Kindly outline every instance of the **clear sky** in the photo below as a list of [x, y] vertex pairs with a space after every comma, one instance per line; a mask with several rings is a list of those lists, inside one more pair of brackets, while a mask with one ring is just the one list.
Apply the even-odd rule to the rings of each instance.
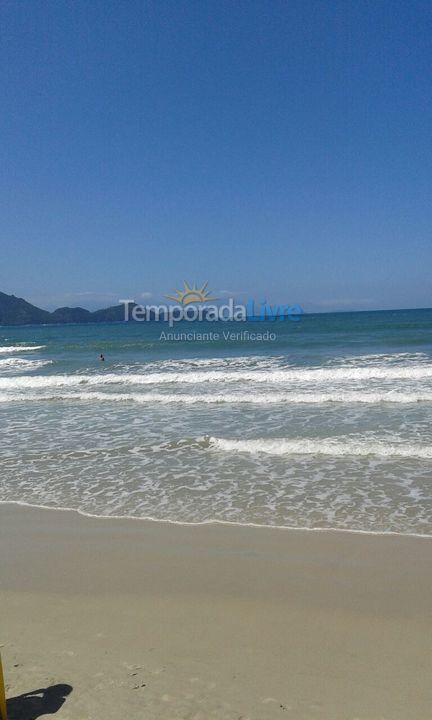
[[308, 311], [432, 306], [432, 239], [431, 154], [432, 108], [432, 6], [430, 2], [373, 0], [171, 1], [49, 0], [25, 2], [3, 0], [0, 7], [1, 41], [0, 203], [0, 290], [22, 296], [46, 308], [69, 304], [92, 308], [113, 304], [121, 297], [158, 298], [186, 281], [208, 284], [214, 294], [232, 294], [242, 301], [246, 295], [303, 305]]

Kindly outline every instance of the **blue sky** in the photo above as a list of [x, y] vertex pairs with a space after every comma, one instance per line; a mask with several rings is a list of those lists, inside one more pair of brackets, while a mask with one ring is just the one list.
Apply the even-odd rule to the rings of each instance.
[[24, 3], [6, 0], [0, 7], [1, 37], [0, 290], [22, 296], [44, 307], [78, 304], [90, 308], [113, 304], [121, 297], [158, 298], [186, 281], [208, 284], [215, 294], [232, 294], [241, 301], [247, 295], [303, 305], [309, 311], [431, 306], [432, 243], [431, 239], [432, 9], [430, 2], [344, 1], [227, 2], [223, 0], [184, 2], [41, 1]]

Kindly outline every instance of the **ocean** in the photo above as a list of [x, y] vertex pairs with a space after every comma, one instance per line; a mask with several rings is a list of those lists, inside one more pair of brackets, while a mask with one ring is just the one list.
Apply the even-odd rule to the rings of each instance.
[[[185, 523], [224, 522], [280, 527], [432, 535], [432, 310], [412, 310], [306, 315], [299, 321], [178, 323], [172, 330], [163, 323], [147, 323], [0, 327], [0, 501], [75, 510], [97, 516], [124, 516]], [[254, 333], [261, 333], [265, 339], [252, 340]]]

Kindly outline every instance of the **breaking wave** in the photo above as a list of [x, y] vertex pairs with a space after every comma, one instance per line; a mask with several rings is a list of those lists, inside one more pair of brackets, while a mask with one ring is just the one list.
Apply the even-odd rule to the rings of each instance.
[[209, 437], [208, 444], [210, 448], [227, 452], [236, 452], [257, 454], [262, 453], [273, 455], [315, 455], [338, 456], [367, 456], [432, 459], [432, 445], [423, 445], [401, 444], [378, 442], [372, 442], [350, 439], [342, 440], [330, 438], [316, 439], [285, 439], [279, 438], [269, 439], [263, 438], [247, 440], [240, 440]]
[[[377, 392], [363, 392], [359, 391], [324, 393], [265, 393], [261, 394], [253, 393], [224, 393], [216, 392], [208, 394], [163, 393], [157, 392], [143, 393], [101, 392], [95, 391], [79, 392], [74, 388], [69, 392], [45, 392], [42, 386], [42, 392], [22, 392], [24, 388], [20, 387], [21, 392], [6, 392], [0, 393], [0, 402], [47, 401], [125, 402], [147, 404], [181, 404], [185, 405], [240, 404], [257, 405], [261, 406], [282, 404], [293, 405], [359, 404], [364, 405], [432, 403], [432, 392], [423, 391], [406, 393], [397, 391]], [[29, 388], [34, 389], [30, 382]]]
[[7, 353], [11, 354], [12, 353], [16, 353], [26, 351], [36, 351], [44, 348], [46, 345], [35, 345], [33, 346], [0, 346], [0, 353]]

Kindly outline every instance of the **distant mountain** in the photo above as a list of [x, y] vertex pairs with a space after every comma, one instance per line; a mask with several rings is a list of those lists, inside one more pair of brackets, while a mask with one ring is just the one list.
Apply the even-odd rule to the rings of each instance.
[[29, 303], [23, 299], [0, 292], [0, 325], [46, 324], [55, 324], [101, 322], [116, 322], [124, 320], [124, 305], [115, 306], [91, 312], [85, 309], [78, 307], [74, 308], [64, 307], [58, 309], [52, 312], [45, 311]]
[[34, 324], [40, 324], [50, 322], [51, 313], [38, 308], [24, 300], [13, 295], [8, 295], [0, 292], [0, 324], [7, 325]]
[[89, 319], [92, 313], [87, 310], [80, 307], [73, 308], [67, 307], [63, 307], [57, 309], [50, 314], [50, 322], [59, 323], [76, 323], [89, 322]]

